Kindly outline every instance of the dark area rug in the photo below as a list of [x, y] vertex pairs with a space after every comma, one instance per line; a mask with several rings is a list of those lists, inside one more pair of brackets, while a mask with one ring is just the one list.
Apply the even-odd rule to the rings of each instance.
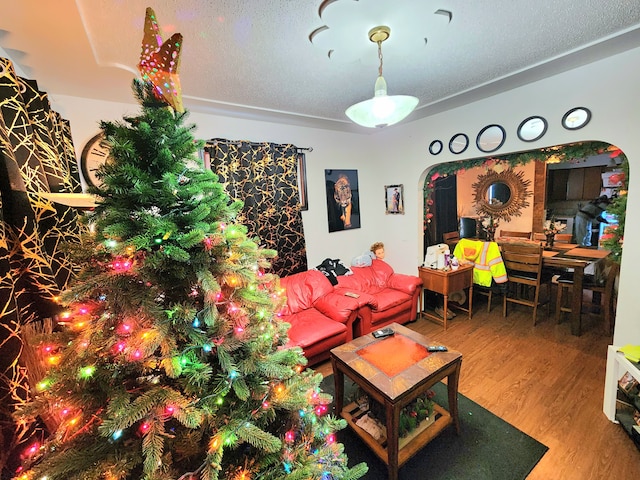
[[[514, 480], [525, 479], [549, 448], [509, 424], [474, 402], [459, 394], [459, 407], [461, 434], [457, 437], [454, 426], [449, 426], [436, 438], [428, 444], [399, 469], [399, 480], [467, 480]], [[387, 480], [387, 467], [348, 427], [338, 432], [338, 440], [345, 445], [345, 453], [349, 456], [349, 466], [362, 462], [368, 463], [369, 471], [364, 478], [368, 480]], [[447, 408], [446, 384], [438, 383], [433, 388], [436, 394], [434, 401]], [[334, 391], [333, 375], [324, 378], [321, 386], [324, 391], [333, 395]], [[352, 397], [357, 388], [345, 377], [345, 403]]]

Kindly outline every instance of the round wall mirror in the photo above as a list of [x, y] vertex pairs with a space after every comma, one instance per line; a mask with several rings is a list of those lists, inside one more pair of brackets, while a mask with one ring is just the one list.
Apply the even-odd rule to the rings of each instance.
[[437, 155], [441, 152], [443, 148], [443, 144], [442, 141], [438, 140], [433, 140], [429, 146], [429, 152], [433, 155]]
[[499, 173], [493, 170], [488, 171], [487, 173], [478, 177], [477, 182], [473, 184], [476, 211], [481, 215], [509, 221], [512, 216], [521, 216], [521, 210], [529, 205], [527, 198], [532, 193], [528, 188], [531, 180], [524, 180], [524, 172], [516, 172], [510, 169]]
[[591, 113], [589, 109], [582, 107], [578, 107], [570, 110], [563, 116], [562, 121], [562, 126], [569, 130], [575, 130], [583, 127], [589, 122], [591, 117]]
[[511, 197], [511, 191], [509, 185], [503, 182], [497, 182], [490, 185], [487, 189], [485, 199], [490, 205], [495, 206], [505, 205], [509, 201]]
[[485, 126], [481, 131], [480, 131], [476, 139], [476, 144], [479, 150], [483, 152], [488, 153], [496, 151], [504, 144], [506, 137], [506, 133], [503, 127], [496, 124]]
[[531, 116], [522, 121], [517, 130], [517, 135], [520, 140], [527, 142], [532, 142], [541, 138], [546, 132], [548, 125], [545, 118], [538, 116]]
[[452, 137], [449, 143], [449, 149], [451, 153], [455, 154], [459, 154], [463, 152], [467, 149], [469, 143], [469, 139], [467, 135], [463, 133], [458, 133]]

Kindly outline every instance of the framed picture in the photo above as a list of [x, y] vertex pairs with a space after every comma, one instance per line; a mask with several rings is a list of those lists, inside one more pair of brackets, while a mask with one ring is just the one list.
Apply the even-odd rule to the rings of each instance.
[[360, 228], [360, 220], [358, 180], [357, 170], [325, 170], [325, 179], [328, 219], [328, 227], [330, 232]]
[[299, 198], [301, 210], [308, 211], [307, 185], [306, 166], [306, 158], [304, 153], [298, 153], [297, 158], [297, 173], [299, 192]]
[[404, 214], [403, 187], [400, 183], [399, 185], [389, 185], [385, 186], [385, 196], [386, 214]]

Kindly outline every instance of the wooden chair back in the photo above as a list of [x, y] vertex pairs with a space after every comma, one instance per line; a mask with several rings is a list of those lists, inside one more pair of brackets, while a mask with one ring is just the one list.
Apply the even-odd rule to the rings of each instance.
[[543, 249], [540, 244], [510, 244], [506, 243], [501, 245], [502, 255], [508, 278], [508, 290], [503, 299], [503, 316], [507, 316], [507, 303], [513, 303], [533, 307], [533, 323], [536, 324], [537, 310], [539, 303], [542, 274], [542, 255]]
[[554, 241], [558, 243], [571, 243], [573, 235], [570, 233], [556, 233], [554, 237]]
[[499, 236], [502, 237], [513, 237], [531, 239], [532, 233], [531, 231], [527, 232], [519, 231], [513, 231], [501, 230]]
[[452, 253], [460, 239], [460, 235], [458, 231], [453, 231], [455, 232], [451, 232], [443, 233], [443, 242], [448, 245]]

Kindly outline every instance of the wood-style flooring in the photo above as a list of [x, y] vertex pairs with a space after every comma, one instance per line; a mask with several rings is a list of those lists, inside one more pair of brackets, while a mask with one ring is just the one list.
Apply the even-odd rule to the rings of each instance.
[[[459, 389], [461, 393], [549, 447], [548, 451], [527, 478], [531, 480], [591, 480], [612, 479], [623, 480], [640, 478], [640, 452], [619, 424], [610, 423], [602, 411], [607, 346], [612, 342], [611, 336], [605, 334], [602, 319], [583, 314], [583, 334], [579, 337], [571, 335], [568, 321], [556, 325], [552, 312], [548, 317], [546, 307], [539, 309], [537, 326], [532, 326], [531, 309], [523, 306], [511, 306], [507, 318], [502, 317], [501, 299], [495, 299], [491, 312], [487, 313], [486, 300], [480, 296], [475, 302], [473, 319], [469, 320], [461, 312], [448, 325], [448, 330], [423, 318], [405, 325], [433, 340], [433, 344], [443, 344], [464, 354]], [[314, 368], [325, 375], [332, 373], [330, 362], [325, 362]]]

